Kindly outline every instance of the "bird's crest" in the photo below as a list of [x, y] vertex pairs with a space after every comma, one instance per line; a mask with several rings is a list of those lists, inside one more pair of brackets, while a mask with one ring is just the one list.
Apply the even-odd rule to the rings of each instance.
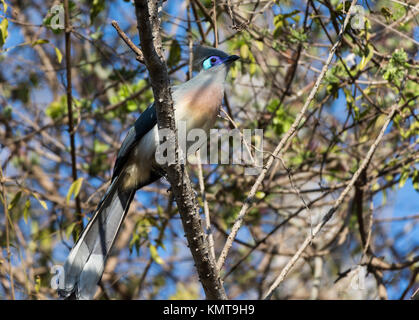
[[203, 61], [212, 56], [217, 56], [221, 58], [225, 58], [229, 55], [222, 51], [212, 47], [204, 46], [200, 45], [196, 45], [194, 46], [193, 55], [193, 69], [196, 71], [200, 71], [202, 68]]

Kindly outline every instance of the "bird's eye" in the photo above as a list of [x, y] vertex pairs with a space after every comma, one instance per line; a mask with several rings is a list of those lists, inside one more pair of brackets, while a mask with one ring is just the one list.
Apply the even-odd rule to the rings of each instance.
[[208, 58], [203, 62], [203, 66], [204, 70], [208, 70], [210, 68], [220, 63], [221, 62], [219, 57], [215, 56], [212, 56]]

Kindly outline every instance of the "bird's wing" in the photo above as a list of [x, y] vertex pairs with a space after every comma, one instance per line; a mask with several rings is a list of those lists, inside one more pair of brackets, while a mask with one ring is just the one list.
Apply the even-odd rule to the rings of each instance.
[[[118, 152], [117, 158], [115, 164], [113, 173], [112, 180], [119, 175], [125, 164], [129, 156], [130, 151], [134, 148], [144, 135], [148, 133], [157, 123], [157, 119], [156, 110], [153, 102], [139, 117], [134, 124], [130, 129], [121, 146]], [[171, 87], [173, 96], [182, 91], [178, 89], [181, 89], [185, 87], [183, 86], [189, 82], [179, 85], [173, 86]], [[157, 176], [152, 179], [157, 179]]]
[[149, 132], [157, 123], [157, 119], [155, 107], [153, 103], [141, 114], [134, 124], [130, 129], [121, 146], [118, 153], [114, 168], [112, 180], [119, 175], [125, 164], [129, 156], [130, 152], [147, 132]]

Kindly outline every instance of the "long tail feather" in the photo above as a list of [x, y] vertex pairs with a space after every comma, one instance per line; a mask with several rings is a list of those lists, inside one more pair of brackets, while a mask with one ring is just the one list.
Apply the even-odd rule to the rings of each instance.
[[64, 265], [64, 286], [60, 286], [58, 292], [61, 297], [68, 298], [72, 296], [77, 299], [92, 299], [96, 291], [98, 283], [103, 274], [105, 263], [111, 249], [136, 191], [121, 191], [119, 185], [120, 177], [116, 177], [113, 181], [88, 224], [83, 231], [75, 245], [71, 251]]

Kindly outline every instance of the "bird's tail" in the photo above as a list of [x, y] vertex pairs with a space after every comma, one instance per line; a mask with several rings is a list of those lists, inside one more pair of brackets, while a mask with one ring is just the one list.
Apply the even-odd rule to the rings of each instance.
[[119, 181], [121, 181], [120, 176], [115, 178], [102, 199], [93, 216], [83, 231], [78, 240], [72, 249], [64, 265], [64, 285], [60, 284], [58, 291], [59, 295], [64, 298], [92, 299], [96, 291], [98, 283], [103, 274], [105, 263], [111, 249], [134, 196], [136, 190], [124, 191], [121, 190]]

